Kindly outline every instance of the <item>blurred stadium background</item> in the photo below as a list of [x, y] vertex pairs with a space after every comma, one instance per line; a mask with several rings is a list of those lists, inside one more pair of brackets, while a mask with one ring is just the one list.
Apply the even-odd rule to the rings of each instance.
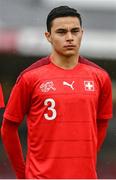
[[[0, 80], [2, 84], [5, 98], [5, 102], [6, 104], [11, 90], [15, 82], [17, 77], [21, 71], [41, 57], [48, 55], [50, 51], [50, 46], [44, 37], [44, 33], [46, 29], [46, 19], [47, 15], [52, 8], [59, 5], [69, 5], [77, 9], [82, 14], [83, 24], [85, 31], [82, 43], [81, 50], [81, 55], [86, 57], [97, 63], [99, 65], [107, 70], [111, 76], [113, 88], [113, 118], [111, 122], [110, 120], [107, 136], [107, 138], [104, 143], [101, 151], [98, 155], [98, 163], [97, 167], [99, 178], [108, 179], [116, 179], [116, 112], [116, 1], [114, 0], [47, 0], [0, 0]], [[4, 148], [0, 139], [0, 179], [11, 178], [15, 178], [6, 154], [4, 152]], [[24, 156], [26, 151], [26, 132], [25, 119], [20, 127], [19, 131], [24, 151]]]

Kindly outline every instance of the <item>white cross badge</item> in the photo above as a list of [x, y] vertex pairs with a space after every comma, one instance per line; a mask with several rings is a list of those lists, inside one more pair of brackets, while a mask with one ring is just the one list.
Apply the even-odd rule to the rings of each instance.
[[94, 91], [95, 90], [94, 87], [94, 81], [84, 81], [85, 92], [86, 91]]

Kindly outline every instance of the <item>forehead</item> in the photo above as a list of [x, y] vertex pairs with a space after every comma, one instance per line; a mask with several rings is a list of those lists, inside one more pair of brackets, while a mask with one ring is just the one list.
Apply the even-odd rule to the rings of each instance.
[[76, 27], [80, 27], [80, 22], [78, 18], [79, 17], [73, 17], [67, 16], [69, 17], [61, 17], [55, 18], [52, 22], [52, 28], [58, 29], [59, 28], [69, 28], [70, 27], [71, 28]]

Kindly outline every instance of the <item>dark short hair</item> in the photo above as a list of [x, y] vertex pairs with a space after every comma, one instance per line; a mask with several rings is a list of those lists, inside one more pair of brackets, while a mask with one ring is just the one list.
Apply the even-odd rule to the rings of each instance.
[[79, 19], [81, 27], [82, 25], [82, 21], [81, 16], [77, 11], [76, 9], [71, 8], [67, 6], [60, 6], [58, 7], [57, 7], [51, 10], [47, 17], [46, 26], [47, 24], [47, 31], [50, 32], [51, 32], [52, 21], [56, 18], [60, 17], [64, 17], [71, 16], [76, 17]]

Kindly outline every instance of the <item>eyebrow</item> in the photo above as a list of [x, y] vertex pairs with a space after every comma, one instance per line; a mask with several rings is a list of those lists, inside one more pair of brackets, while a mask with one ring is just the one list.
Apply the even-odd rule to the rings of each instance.
[[76, 28], [72, 28], [71, 31], [74, 30], [80, 30], [82, 28], [80, 27], [74, 27]]
[[[65, 28], [59, 28], [54, 31], [58, 32], [67, 32], [67, 29]], [[78, 27], [75, 27], [71, 29], [71, 31], [80, 30], [82, 28]]]

